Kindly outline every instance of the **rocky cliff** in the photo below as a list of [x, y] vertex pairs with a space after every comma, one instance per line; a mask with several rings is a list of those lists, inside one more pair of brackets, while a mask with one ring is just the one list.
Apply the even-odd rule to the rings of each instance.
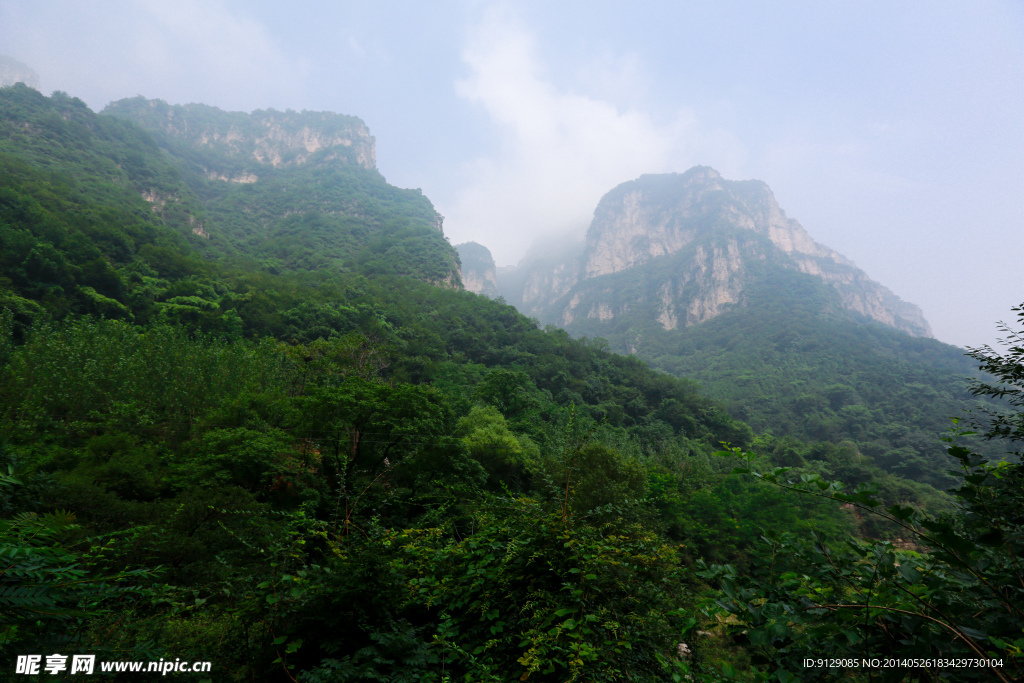
[[820, 280], [834, 290], [841, 308], [917, 336], [931, 337], [931, 331], [920, 310], [870, 278], [845, 257], [815, 241], [795, 220], [788, 218], [765, 183], [758, 181], [727, 181], [711, 168], [697, 167], [683, 174], [646, 175], [621, 185], [606, 194], [599, 203], [582, 249], [573, 256], [554, 263], [527, 259], [509, 288], [502, 284], [503, 294], [529, 315], [570, 327], [582, 319], [610, 321], [641, 308], [667, 330], [702, 322], [743, 303], [745, 290], [766, 267], [794, 270]]
[[[390, 186], [375, 167], [375, 141], [364, 122], [355, 117], [326, 112], [261, 110], [250, 113], [228, 112], [201, 104], [177, 105], [139, 97], [111, 103], [103, 112], [104, 118], [118, 118], [145, 130], [152, 150], [171, 159], [181, 176], [204, 202], [204, 217], [190, 224], [192, 234], [217, 251], [258, 257], [266, 267], [281, 270], [336, 269], [382, 275], [408, 275], [444, 287], [461, 288], [457, 252], [444, 237], [442, 218], [421, 190]], [[164, 191], [148, 190], [142, 196], [156, 209], [168, 204]]]
[[129, 119], [151, 131], [163, 133], [169, 139], [203, 152], [204, 171], [208, 178], [249, 184], [258, 179], [261, 167], [282, 168], [306, 164], [337, 161], [356, 164], [370, 170], [375, 169], [375, 140], [360, 118], [327, 112], [258, 110], [251, 113], [227, 112], [202, 104], [170, 105], [163, 101], [137, 97], [110, 103], [103, 113]]
[[456, 246], [461, 264], [461, 273], [462, 283], [465, 289], [490, 298], [498, 297], [497, 276], [497, 269], [491, 253], [487, 248], [475, 242], [468, 242]]

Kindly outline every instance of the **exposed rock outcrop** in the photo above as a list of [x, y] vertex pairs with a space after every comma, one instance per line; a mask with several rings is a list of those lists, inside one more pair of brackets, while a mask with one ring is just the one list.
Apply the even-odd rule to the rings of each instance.
[[683, 174], [646, 175], [612, 189], [599, 203], [583, 246], [574, 256], [557, 261], [527, 258], [508, 287], [502, 282], [503, 294], [529, 315], [568, 326], [583, 318], [607, 321], [625, 313], [630, 303], [643, 303], [665, 329], [697, 324], [742, 303], [752, 264], [763, 263], [805, 273], [830, 286], [837, 293], [841, 307], [916, 336], [931, 336], [931, 331], [920, 310], [873, 280], [842, 255], [817, 242], [779, 207], [769, 187], [761, 181], [727, 181], [709, 167], [696, 167]]
[[645, 263], [656, 257], [676, 253], [691, 243], [699, 236], [721, 228], [743, 229], [767, 236], [776, 247], [793, 256], [804, 272], [814, 272], [817, 259], [825, 259], [846, 265], [853, 265], [837, 253], [815, 242], [797, 222], [786, 217], [766, 184], [759, 181], [726, 181], [710, 167], [697, 167], [684, 174], [646, 175], [635, 181], [623, 184], [606, 194], [599, 204], [587, 238], [584, 262], [585, 277], [592, 277], [619, 271]]
[[104, 113], [131, 119], [149, 130], [158, 130], [170, 137], [213, 152], [227, 160], [249, 162], [245, 170], [207, 168], [204, 173], [210, 177], [236, 182], [251, 182], [252, 167], [265, 166], [276, 168], [335, 161], [357, 164], [369, 170], [375, 169], [375, 140], [364, 122], [358, 118], [329, 112], [258, 110], [251, 113], [227, 112], [203, 104], [171, 105], [161, 100], [148, 100], [138, 97], [110, 103]]
[[487, 248], [475, 242], [468, 242], [456, 246], [461, 264], [461, 276], [463, 285], [466, 290], [492, 298], [498, 296], [496, 265], [490, 252]]

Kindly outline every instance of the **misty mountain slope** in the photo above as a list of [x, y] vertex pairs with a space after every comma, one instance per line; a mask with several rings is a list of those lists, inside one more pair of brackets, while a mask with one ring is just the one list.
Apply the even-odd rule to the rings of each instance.
[[961, 350], [934, 340], [920, 310], [869, 278], [846, 258], [818, 243], [777, 205], [768, 186], [758, 181], [726, 181], [710, 168], [698, 167], [683, 174], [647, 175], [613, 189], [600, 201], [584, 244], [569, 257], [526, 260], [512, 273], [500, 272], [499, 289], [523, 312], [579, 335], [607, 338], [613, 350], [634, 354], [673, 374], [699, 380], [708, 393], [726, 402], [733, 415], [750, 423], [756, 431], [809, 440], [852, 441], [886, 469], [941, 486], [945, 480], [936, 441], [951, 416], [962, 415], [976, 403], [966, 391], [966, 378], [978, 372]]
[[355, 117], [324, 112], [260, 110], [249, 114], [223, 111], [204, 105], [173, 105], [139, 97], [110, 103], [103, 114], [135, 123], [150, 132], [182, 172], [190, 187], [202, 200], [209, 219], [204, 229], [211, 238], [225, 240], [227, 253], [243, 254], [264, 260], [267, 267], [279, 270], [315, 270], [326, 268], [385, 274], [411, 275], [437, 284], [460, 285], [456, 251], [444, 240], [441, 217], [421, 191], [391, 187], [375, 168], [375, 141], [364, 123]]
[[[917, 307], [902, 301], [888, 289], [875, 282], [842, 255], [814, 241], [798, 223], [785, 215], [766, 184], [759, 181], [727, 181], [711, 168], [696, 167], [682, 174], [645, 175], [612, 189], [599, 202], [581, 254], [560, 262], [528, 265], [521, 291], [509, 291], [508, 300], [519, 301], [533, 314], [568, 326], [581, 317], [607, 320], [627, 312], [630, 305], [649, 302], [658, 312], [656, 316], [666, 330], [699, 323], [724, 311], [729, 305], [742, 304], [744, 287], [757, 276], [747, 266], [760, 261], [815, 276], [839, 293], [841, 307], [918, 336], [931, 336], [930, 328]], [[657, 286], [654, 291], [632, 292], [633, 296], [617, 301], [603, 276], [640, 269], [658, 268]]]
[[462, 279], [464, 287], [469, 291], [489, 297], [494, 298], [498, 296], [497, 280], [497, 269], [490, 251], [485, 247], [475, 242], [467, 242], [456, 246], [460, 258]]
[[[139, 660], [156, 656], [215, 662], [224, 679], [263, 681], [352, 679], [339, 663], [364, 678], [393, 679], [396, 670], [422, 680], [527, 678], [536, 673], [552, 680], [667, 680], [680, 677], [662, 665], [678, 652], [680, 634], [704, 625], [692, 606], [708, 595], [706, 585], [693, 586], [687, 565], [703, 560], [748, 570], [765, 534], [895, 536], [897, 530], [863, 521], [830, 501], [798, 498], [761, 480], [724, 476], [734, 464], [713, 455], [723, 441], [753, 450], [764, 466], [796, 464], [846, 483], [877, 482], [879, 500], [947, 511], [948, 497], [929, 486], [883, 472], [851, 444], [809, 443], [755, 434], [691, 381], [656, 371], [637, 357], [611, 353], [603, 341], [580, 340], [458, 286], [458, 261], [425, 199], [390, 186], [355, 157], [319, 149], [265, 164], [266, 145], [243, 137], [213, 151], [201, 138], [157, 139], [128, 121], [92, 114], [80, 101], [20, 91], [0, 114], [0, 267], [0, 470], [18, 475], [0, 477], [0, 526], [15, 562], [13, 591], [43, 596], [45, 610], [18, 614], [5, 633], [28, 652], [54, 638]], [[755, 258], [745, 266], [741, 303], [702, 323], [671, 329], [637, 305], [609, 318], [579, 315], [578, 324], [605, 326], [645, 352], [700, 353], [673, 347], [682, 332], [705, 330], [751, 308], [765, 315], [758, 333], [783, 314], [802, 354], [823, 321], [853, 322], [838, 290], [781, 262], [768, 237], [735, 229], [629, 268], [588, 278], [639, 300], [701, 250], [741, 239]], [[567, 638], [565, 577], [576, 573], [593, 589], [576, 614], [582, 639]], [[480, 245], [462, 245], [471, 287], [494, 281], [493, 261]], [[861, 420], [863, 387], [828, 387], [826, 397], [844, 419]], [[622, 653], [573, 670], [581, 641], [594, 654], [611, 641]], [[751, 365], [745, 345], [725, 368], [702, 356], [717, 378]], [[106, 538], [102, 564], [81, 539]], [[559, 648], [540, 654], [530, 635], [541, 633]], [[927, 350], [933, 341], [886, 330]], [[395, 662], [375, 647], [415, 654]], [[452, 617], [442, 605], [471, 606]], [[221, 156], [239, 166], [211, 166]]]
[[[421, 192], [391, 187], [372, 167], [372, 138], [363, 139], [362, 152], [343, 145], [283, 156], [280, 164], [241, 160], [237, 169], [259, 168], [264, 177], [249, 183], [207, 177], [196, 170], [196, 159], [205, 158], [206, 168], [233, 172], [227, 164], [252, 154], [252, 149], [210, 148], [187, 138], [172, 145], [122, 118], [95, 114], [82, 102], [59, 92], [50, 98], [20, 84], [0, 91], [0, 307], [13, 310], [20, 330], [41, 316], [96, 315], [144, 323], [161, 321], [226, 335], [289, 330], [305, 339], [307, 322], [326, 334], [345, 333], [353, 313], [340, 312], [334, 302], [326, 310], [274, 311], [261, 275], [289, 272], [302, 277], [321, 273], [320, 281], [342, 272], [363, 276], [407, 276], [443, 286], [460, 287], [457, 254], [441, 233], [439, 216]], [[309, 115], [313, 124], [323, 120], [328, 134], [336, 123], [329, 115]], [[225, 115], [227, 120], [247, 122], [247, 115]], [[213, 108], [198, 108], [203, 119]], [[287, 139], [277, 150], [284, 155]]]
[[23, 83], [29, 87], [34, 89], [39, 90], [39, 75], [27, 65], [9, 56], [0, 54], [0, 87], [12, 86], [18, 83]]

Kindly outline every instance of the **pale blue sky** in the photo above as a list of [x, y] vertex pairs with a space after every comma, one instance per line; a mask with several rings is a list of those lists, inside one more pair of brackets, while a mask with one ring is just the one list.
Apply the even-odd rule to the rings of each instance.
[[683, 171], [695, 164], [712, 165], [730, 179], [762, 178], [773, 188], [783, 208], [819, 241], [843, 253], [902, 297], [921, 306], [940, 340], [963, 345], [991, 342], [997, 335], [993, 324], [1024, 298], [1024, 7], [1020, 0], [857, 2], [609, 2], [259, 2], [235, 0], [98, 0], [94, 2], [6, 0], [0, 6], [0, 51], [34, 67], [45, 91], [64, 90], [100, 110], [108, 101], [139, 94], [176, 103], [198, 101], [230, 109], [323, 109], [361, 116], [377, 138], [378, 166], [392, 184], [422, 188], [442, 213], [453, 244], [472, 239], [491, 248], [500, 264], [515, 263], [536, 236], [585, 229], [598, 198], [612, 186], [646, 172]]

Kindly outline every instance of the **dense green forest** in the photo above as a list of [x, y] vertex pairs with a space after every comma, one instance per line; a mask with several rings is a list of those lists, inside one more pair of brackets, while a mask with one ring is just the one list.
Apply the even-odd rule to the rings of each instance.
[[[954, 442], [945, 466], [962, 465], [958, 497], [886, 471], [848, 439], [752, 428], [690, 382], [609, 351], [606, 343], [539, 326], [505, 304], [461, 291], [450, 267], [458, 262], [421, 194], [389, 187], [377, 173], [339, 157], [265, 170], [257, 182], [231, 184], [196, 172], [196, 156], [113, 115], [94, 115], [79, 100], [18, 87], [0, 89], [0, 569], [0, 668], [13, 672], [17, 655], [92, 652], [101, 661], [209, 660], [214, 667], [195, 681], [497, 681], [868, 680], [874, 672], [801, 666], [805, 656], [991, 656], [1003, 659], [1005, 671], [976, 666], [960, 678], [1020, 675], [1021, 617], [1016, 563], [1022, 546], [1019, 465], [991, 465]], [[978, 356], [996, 378], [1019, 382], [1019, 356], [1000, 357]], [[1021, 438], [1012, 414], [993, 425], [993, 438]], [[892, 670], [932, 681], [936, 664]]]
[[[612, 350], [635, 353], [656, 368], [699, 382], [702, 392], [721, 401], [732, 416], [749, 424], [759, 434], [770, 434], [778, 441], [851, 443], [875, 465], [894, 475], [944, 489], [952, 484], [934, 441], [948, 425], [948, 419], [992, 402], [978, 400], [968, 392], [968, 380], [982, 377], [976, 365], [959, 348], [929, 338], [913, 337], [843, 309], [836, 291], [816, 278], [769, 262], [750, 264], [741, 303], [702, 324], [666, 331], [643, 303], [608, 322], [582, 317], [571, 326], [573, 332], [608, 338]], [[659, 260], [641, 273], [628, 272], [603, 277], [599, 290], [655, 306], [659, 299], [648, 290], [661, 280], [657, 269], [669, 269], [679, 259], [675, 256]], [[1006, 456], [1006, 449], [996, 443], [974, 439], [969, 444], [994, 459]]]
[[228, 269], [269, 274], [325, 270], [373, 275], [407, 275], [438, 283], [458, 284], [457, 256], [438, 229], [436, 212], [421, 193], [391, 187], [377, 172], [346, 163], [306, 164], [285, 174], [268, 165], [265, 179], [248, 185], [208, 179], [190, 171], [187, 162], [162, 152], [154, 137], [114, 116], [97, 116], [80, 101], [59, 93], [49, 98], [21, 85], [0, 90], [0, 192], [0, 264], [3, 274], [0, 295], [22, 323], [42, 310], [57, 316], [84, 313], [147, 322], [154, 320], [195, 325], [218, 320], [224, 333], [240, 325], [237, 308], [263, 293], [249, 290], [242, 277], [222, 277]]

